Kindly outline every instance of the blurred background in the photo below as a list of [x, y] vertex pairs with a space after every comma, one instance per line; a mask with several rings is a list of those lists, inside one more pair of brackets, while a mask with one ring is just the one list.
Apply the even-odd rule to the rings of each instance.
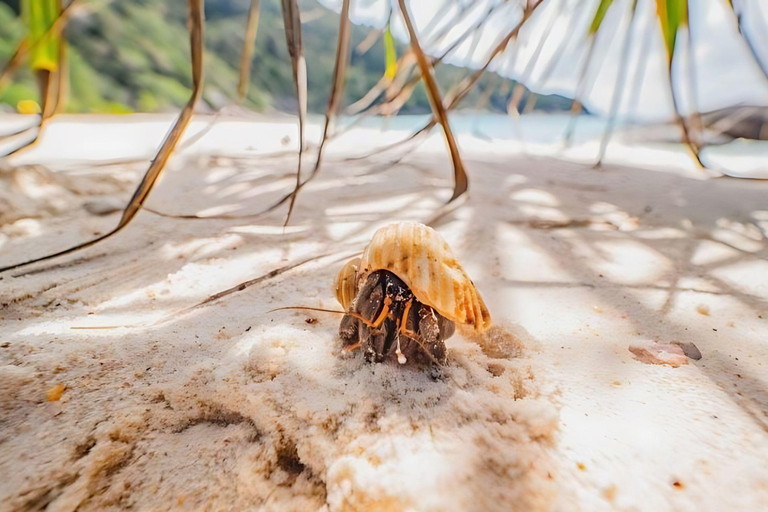
[[[74, 113], [175, 112], [186, 103], [190, 95], [191, 75], [187, 26], [187, 3], [158, 0], [126, 1], [88, 1], [73, 15], [66, 29], [69, 52], [70, 92], [64, 111]], [[239, 67], [249, 6], [249, 0], [207, 0], [205, 4], [205, 68], [206, 86], [198, 109], [203, 112], [217, 110], [237, 100]], [[250, 75], [251, 85], [242, 104], [253, 110], [295, 112], [297, 108], [279, 0], [263, 0]], [[311, 0], [300, 1], [308, 74], [308, 108], [310, 112], [323, 112], [327, 104], [334, 64], [340, 15]], [[364, 96], [381, 78], [386, 65], [384, 37], [369, 27], [353, 25], [351, 36], [351, 58], [346, 77], [345, 103], [350, 104]], [[2, 0], [0, 4], [0, 63], [9, 60], [18, 43], [29, 31], [22, 14], [22, 1]], [[489, 74], [471, 92], [464, 105], [504, 112], [513, 88]], [[25, 65], [0, 95], [0, 110], [13, 113], [24, 99], [39, 102], [39, 92], [30, 67]], [[402, 108], [402, 113], [428, 113], [430, 108], [423, 86], [419, 83], [410, 99]], [[437, 80], [446, 86], [460, 79], [466, 72], [461, 68], [445, 64], [437, 69]], [[536, 108], [547, 111], [570, 109], [570, 101], [557, 95], [538, 99]], [[401, 56], [407, 44], [396, 40], [396, 53]]]

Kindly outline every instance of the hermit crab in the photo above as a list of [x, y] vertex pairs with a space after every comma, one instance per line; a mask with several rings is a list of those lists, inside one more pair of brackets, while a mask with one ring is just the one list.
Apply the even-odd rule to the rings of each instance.
[[355, 258], [344, 265], [335, 279], [334, 291], [345, 312], [339, 331], [346, 350], [362, 349], [368, 360], [377, 362], [394, 359], [403, 365], [410, 359], [420, 362], [444, 363], [446, 356], [445, 340], [453, 335], [456, 323], [471, 326], [479, 332], [490, 326], [490, 315], [478, 291], [441, 236], [430, 227], [415, 222], [401, 222], [383, 227], [376, 232], [361, 258]]

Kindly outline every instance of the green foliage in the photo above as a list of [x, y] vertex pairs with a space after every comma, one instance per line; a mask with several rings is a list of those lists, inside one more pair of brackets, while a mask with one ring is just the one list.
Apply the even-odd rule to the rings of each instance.
[[394, 78], [397, 72], [397, 57], [394, 40], [389, 26], [388, 24], [386, 30], [384, 33], [386, 68], [385, 74], [390, 80]]
[[670, 63], [674, 54], [677, 35], [680, 27], [687, 24], [688, 20], [687, 0], [656, 0], [657, 6], [657, 16], [659, 20], [664, 38], [668, 56]]
[[600, 0], [599, 4], [592, 22], [589, 29], [588, 34], [591, 35], [597, 33], [613, 0]]
[[34, 69], [42, 69], [55, 72], [58, 68], [58, 58], [60, 43], [60, 37], [48, 33], [52, 25], [59, 15], [60, 10], [57, 0], [23, 0], [21, 3], [22, 17], [27, 25], [31, 49], [29, 59], [30, 66]]

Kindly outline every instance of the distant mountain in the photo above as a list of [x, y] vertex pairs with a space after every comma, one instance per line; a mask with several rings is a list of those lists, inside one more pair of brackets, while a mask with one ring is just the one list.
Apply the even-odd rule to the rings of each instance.
[[[72, 19], [67, 29], [67, 39], [70, 44], [70, 96], [67, 110], [71, 112], [98, 112], [165, 111], [178, 109], [188, 100], [190, 90], [189, 37], [186, 29], [187, 3], [182, 0], [85, 0], [86, 9]], [[206, 0], [205, 5], [206, 80], [204, 102], [214, 110], [233, 101], [236, 96], [239, 62], [250, 0]], [[296, 105], [279, 0], [262, 0], [260, 21], [246, 106], [256, 110], [296, 111]], [[310, 111], [323, 112], [326, 106], [334, 64], [339, 16], [311, 0], [300, 2], [303, 20], [303, 36], [308, 69]], [[384, 45], [379, 39], [363, 56], [353, 52], [346, 79], [345, 100], [348, 104], [360, 99], [381, 77], [385, 68]], [[7, 61], [25, 32], [25, 26], [18, 17], [19, 1], [0, 0], [0, 63]], [[478, 101], [492, 109], [504, 110], [510, 87], [499, 87], [500, 81], [487, 75], [464, 101], [463, 106], [474, 107]], [[0, 109], [13, 110], [20, 100], [38, 98], [33, 75], [25, 67], [0, 96]], [[441, 65], [436, 72], [443, 91], [462, 78], [468, 70]], [[427, 113], [430, 105], [420, 85], [402, 112]], [[571, 103], [563, 98], [548, 97], [539, 99], [537, 109], [567, 109]], [[368, 36], [369, 28], [352, 26], [352, 49]], [[487, 102], [480, 99], [485, 89], [492, 85], [497, 88]]]

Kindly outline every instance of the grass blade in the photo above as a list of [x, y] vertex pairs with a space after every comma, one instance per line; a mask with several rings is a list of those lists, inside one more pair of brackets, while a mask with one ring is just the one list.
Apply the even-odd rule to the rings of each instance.
[[405, 0], [398, 0], [401, 13], [405, 22], [409, 34], [411, 47], [414, 51], [434, 114], [443, 129], [444, 136], [450, 152], [454, 171], [454, 190], [449, 202], [453, 201], [465, 193], [468, 188], [468, 180], [458, 148], [452, 132], [439, 90], [434, 77], [432, 67], [422, 49], [406, 7]]
[[[307, 86], [306, 63], [303, 52], [301, 22], [297, 0], [282, 0], [282, 7], [286, 40], [291, 60], [296, 92], [299, 105], [299, 147], [296, 184], [296, 189], [301, 187], [301, 166], [304, 147], [304, 135], [307, 107]], [[289, 208], [284, 225], [288, 224], [294, 207], [296, 194], [292, 192]]]
[[600, 2], [594, 16], [592, 23], [591, 23], [588, 31], [588, 35], [591, 36], [598, 32], [607, 12], [613, 1], [614, 0], [600, 0]]
[[251, 66], [257, 33], [260, 11], [260, 0], [251, 0], [248, 16], [244, 41], [241, 56], [238, 89], [238, 97], [239, 101], [243, 101], [247, 94], [250, 78]]
[[394, 40], [389, 25], [388, 25], [384, 33], [385, 57], [386, 66], [385, 71], [385, 76], [391, 80], [393, 80], [397, 72], [397, 58]]
[[107, 233], [95, 239], [55, 253], [24, 262], [0, 268], [0, 272], [18, 268], [34, 263], [65, 255], [81, 249], [89, 247], [113, 235], [123, 229], [135, 216], [148, 196], [156, 181], [181, 138], [190, 121], [194, 111], [194, 107], [202, 94], [203, 70], [203, 0], [189, 0], [189, 19], [193, 85], [192, 95], [176, 121], [127, 206], [117, 226]]

